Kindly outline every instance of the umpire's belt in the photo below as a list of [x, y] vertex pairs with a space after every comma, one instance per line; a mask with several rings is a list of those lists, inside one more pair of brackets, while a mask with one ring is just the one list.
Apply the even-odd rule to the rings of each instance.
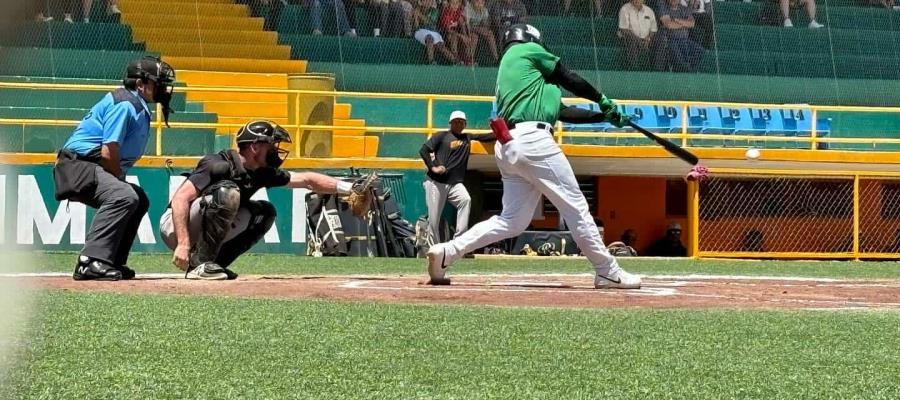
[[549, 132], [552, 136], [554, 133], [554, 129], [550, 124], [543, 122], [536, 122], [528, 121], [524, 122], [512, 123], [508, 126], [510, 130], [517, 129], [543, 130]]

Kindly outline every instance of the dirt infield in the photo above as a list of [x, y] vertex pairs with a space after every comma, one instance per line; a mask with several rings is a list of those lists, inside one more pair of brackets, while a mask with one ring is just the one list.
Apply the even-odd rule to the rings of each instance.
[[369, 302], [490, 305], [497, 306], [600, 308], [671, 308], [694, 309], [724, 308], [741, 309], [900, 309], [900, 280], [844, 280], [789, 278], [693, 276], [644, 276], [644, 287], [639, 290], [596, 290], [591, 287], [592, 280], [590, 275], [455, 275], [451, 286], [427, 286], [423, 276], [243, 276], [235, 281], [206, 282], [185, 280], [175, 275], [147, 275], [131, 281], [109, 282], [76, 282], [66, 275], [52, 275], [15, 276], [43, 288], [82, 291], [92, 291], [275, 298], [316, 299]]

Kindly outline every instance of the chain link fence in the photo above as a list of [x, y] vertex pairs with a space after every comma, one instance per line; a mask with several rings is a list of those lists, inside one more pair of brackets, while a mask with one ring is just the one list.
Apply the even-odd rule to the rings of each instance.
[[849, 253], [853, 247], [853, 177], [817, 177], [757, 176], [753, 177], [717, 177], [701, 184], [699, 216], [699, 251], [704, 252], [793, 253]]
[[813, 173], [807, 175], [750, 175], [716, 176], [700, 185], [698, 217], [698, 250], [700, 256], [746, 257], [865, 258], [900, 258], [900, 177], [868, 175], [854, 176], [818, 176]]

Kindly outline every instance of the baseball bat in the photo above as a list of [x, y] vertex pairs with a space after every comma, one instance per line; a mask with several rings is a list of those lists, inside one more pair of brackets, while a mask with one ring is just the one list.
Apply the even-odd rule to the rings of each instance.
[[684, 161], [692, 165], [697, 165], [699, 161], [698, 157], [692, 153], [664, 138], [660, 137], [655, 134], [636, 124], [632, 121], [628, 121], [627, 125], [633, 128], [647, 137], [653, 140], [664, 148], [669, 152]]

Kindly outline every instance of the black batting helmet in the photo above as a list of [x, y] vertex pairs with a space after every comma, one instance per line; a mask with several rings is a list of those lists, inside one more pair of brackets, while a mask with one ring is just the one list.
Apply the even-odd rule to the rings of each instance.
[[506, 29], [503, 35], [503, 48], [505, 49], [516, 43], [537, 43], [543, 47], [547, 47], [543, 43], [540, 31], [536, 28], [527, 24], [515, 24]]

